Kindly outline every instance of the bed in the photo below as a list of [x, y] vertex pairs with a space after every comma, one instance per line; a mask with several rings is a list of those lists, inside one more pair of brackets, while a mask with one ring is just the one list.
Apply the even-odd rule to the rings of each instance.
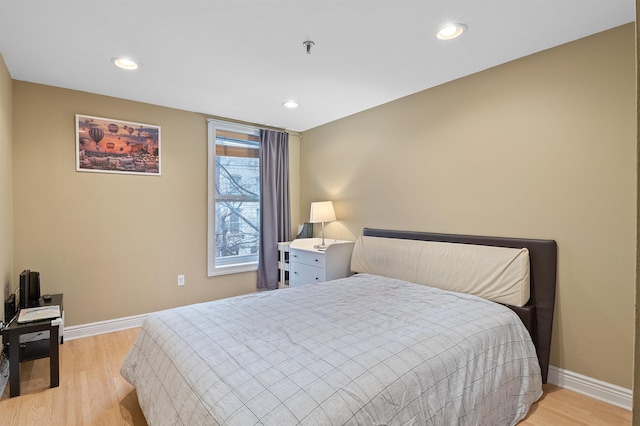
[[[150, 425], [279, 425], [470, 424], [513, 425], [525, 417], [531, 405], [542, 395], [541, 385], [547, 377], [556, 281], [556, 243], [550, 240], [468, 236], [365, 228], [355, 247], [351, 265], [356, 274], [348, 278], [289, 289], [262, 292], [158, 312], [147, 317], [120, 371], [124, 378], [135, 386], [142, 411]], [[448, 277], [486, 277], [478, 288], [494, 299], [494, 279], [518, 283], [517, 291], [508, 290], [507, 297], [520, 306], [511, 306], [471, 294], [405, 280], [408, 275], [417, 281], [443, 276]], [[486, 274], [478, 257], [487, 247], [501, 250], [498, 272]], [[445, 262], [431, 261], [434, 251], [448, 256]]]

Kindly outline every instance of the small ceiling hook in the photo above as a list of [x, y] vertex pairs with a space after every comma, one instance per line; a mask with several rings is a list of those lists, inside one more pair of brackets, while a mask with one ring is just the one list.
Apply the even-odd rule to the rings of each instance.
[[303, 43], [303, 47], [304, 45], [306, 49], [306, 53], [309, 54], [311, 53], [311, 47], [315, 45], [316, 44], [312, 41], [304, 41]]

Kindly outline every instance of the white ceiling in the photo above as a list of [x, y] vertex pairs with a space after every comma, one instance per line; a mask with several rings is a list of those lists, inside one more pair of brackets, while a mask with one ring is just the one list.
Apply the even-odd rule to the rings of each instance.
[[[523, 56], [600, 32], [635, 20], [635, 0], [226, 0], [0, 0], [0, 50], [13, 79], [90, 92], [271, 126], [302, 131]], [[446, 22], [466, 23], [468, 31], [456, 40], [445, 42], [434, 37], [439, 27]], [[124, 54], [141, 63], [139, 70], [127, 72], [115, 68], [110, 59]], [[281, 103], [294, 98], [301, 106], [294, 110], [285, 109]], [[307, 39], [316, 42], [308, 56], [302, 43]], [[113, 117], [132, 120], [136, 117]]]

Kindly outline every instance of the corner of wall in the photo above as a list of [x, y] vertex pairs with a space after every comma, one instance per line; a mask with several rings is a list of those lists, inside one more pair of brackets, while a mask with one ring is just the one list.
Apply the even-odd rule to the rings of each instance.
[[[2, 288], [3, 300], [7, 298], [11, 292], [11, 281], [13, 265], [13, 156], [12, 146], [13, 142], [12, 123], [13, 98], [11, 77], [3, 57], [0, 53], [0, 284]], [[0, 320], [4, 320], [4, 303], [2, 303], [0, 309], [2, 313]]]

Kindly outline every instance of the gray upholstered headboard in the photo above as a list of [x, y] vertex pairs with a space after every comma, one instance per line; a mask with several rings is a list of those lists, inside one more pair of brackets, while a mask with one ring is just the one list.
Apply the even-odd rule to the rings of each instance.
[[528, 248], [530, 258], [530, 277], [531, 285], [529, 302], [523, 307], [508, 306], [517, 313], [530, 333], [537, 352], [542, 374], [542, 382], [547, 383], [556, 287], [557, 259], [557, 243], [553, 240], [493, 237], [419, 232], [363, 228], [363, 236], [406, 239], [413, 240], [445, 242], [515, 248]]

